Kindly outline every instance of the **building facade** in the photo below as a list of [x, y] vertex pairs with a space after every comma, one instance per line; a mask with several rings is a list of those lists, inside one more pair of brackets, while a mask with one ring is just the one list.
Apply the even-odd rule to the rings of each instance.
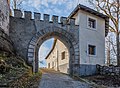
[[72, 16], [71, 17], [75, 18], [76, 24], [79, 25], [79, 44], [80, 48], [79, 46], [80, 52], [80, 74], [83, 75], [91, 75], [95, 73], [96, 73], [96, 64], [103, 65], [105, 65], [105, 19], [101, 18], [100, 16], [96, 16], [96, 15], [91, 13], [84, 10], [80, 10], [82, 9], [79, 10]]
[[65, 73], [68, 73], [69, 67], [69, 55], [67, 47], [59, 40], [58, 39], [54, 39], [54, 43], [51, 50], [47, 56], [46, 59], [47, 64], [47, 68], [50, 68], [55, 70], [58, 71]]
[[[91, 9], [87, 7], [82, 5], [78, 5], [68, 17], [68, 19], [70, 18], [74, 18], [75, 20], [75, 24], [78, 25], [79, 25], [79, 55], [80, 56], [79, 61], [80, 67], [79, 71], [81, 75], [91, 75], [96, 73], [96, 64], [103, 65], [105, 65], [105, 44], [106, 28], [106, 19], [103, 14], [99, 13], [94, 10]], [[50, 54], [51, 58], [49, 59], [52, 59], [52, 57]]]
[[[96, 73], [96, 64], [104, 65], [105, 63], [105, 37], [107, 36], [109, 25], [109, 18], [103, 14], [100, 13], [94, 10], [82, 5], [78, 5], [72, 12], [68, 17], [60, 17], [60, 23], [59, 21], [59, 17], [54, 15], [53, 15], [51, 21], [49, 14], [45, 14], [43, 15], [43, 19], [41, 21], [41, 13], [34, 13], [34, 15], [32, 15], [32, 12], [28, 11], [24, 11], [24, 16], [21, 10], [14, 10], [14, 16], [10, 16], [10, 30], [9, 34], [14, 44], [14, 48], [16, 49], [16, 53], [23, 58], [32, 66], [33, 66], [33, 71], [37, 73], [39, 68], [38, 63], [38, 54], [39, 48], [43, 42], [52, 37], [57, 38], [63, 42], [65, 44], [61, 44], [58, 40], [55, 40], [54, 46], [50, 53], [46, 59], [48, 63], [48, 68], [53, 68], [60, 71], [65, 73], [69, 73], [71, 75], [78, 75], [83, 76], [92, 75]], [[62, 46], [65, 45], [67, 48], [69, 53], [66, 52], [66, 48]], [[34, 19], [31, 17], [34, 16]], [[59, 45], [60, 47], [57, 46]]]

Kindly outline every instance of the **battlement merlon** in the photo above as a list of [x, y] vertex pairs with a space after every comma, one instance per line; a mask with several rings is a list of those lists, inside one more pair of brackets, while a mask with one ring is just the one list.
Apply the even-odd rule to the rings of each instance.
[[24, 11], [25, 20], [26, 19], [32, 19], [32, 12], [30, 11]]
[[60, 21], [62, 25], [66, 25], [67, 23], [67, 17], [62, 17], [61, 16]]
[[43, 19], [45, 22], [49, 22], [50, 18], [50, 15], [48, 14], [44, 14]]
[[23, 14], [21, 10], [15, 9], [14, 10], [14, 17], [22, 18]]
[[60, 16], [53, 15], [52, 18], [53, 23], [58, 23], [58, 17]]
[[68, 19], [68, 24], [73, 25], [75, 25], [75, 18], [72, 18]]
[[[25, 19], [32, 19], [32, 12], [30, 11], [24, 11], [24, 18], [23, 15], [23, 14], [21, 10], [15, 9], [14, 10], [14, 17], [21, 18], [22, 18], [22, 17]], [[68, 19], [67, 17], [60, 17], [60, 23], [63, 25], [69, 25], [67, 24], [71, 25], [75, 25], [75, 19], [73, 18]], [[46, 22], [50, 22], [50, 15], [48, 14], [44, 14], [43, 17], [43, 21]], [[41, 18], [41, 13], [34, 12], [34, 19], [36, 20], [40, 20]], [[52, 18], [53, 23], [58, 23], [58, 20], [59, 16], [53, 15]]]
[[34, 12], [34, 19], [36, 20], [40, 20], [41, 18], [41, 14], [39, 13]]

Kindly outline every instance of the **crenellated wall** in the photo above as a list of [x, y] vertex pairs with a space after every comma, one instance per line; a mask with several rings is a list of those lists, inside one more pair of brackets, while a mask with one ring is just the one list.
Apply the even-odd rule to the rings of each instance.
[[[105, 38], [107, 32], [109, 20], [108, 18], [103, 18], [107, 16], [105, 16], [84, 6], [81, 6], [77, 9], [80, 10], [78, 15], [75, 15], [77, 10], [75, 11], [73, 15], [79, 17], [72, 18], [72, 15], [67, 18], [68, 17], [61, 17], [54, 15], [51, 18], [49, 14], [44, 14], [41, 16], [42, 14], [34, 12], [34, 13], [27, 11], [22, 12], [22, 11], [15, 9], [14, 12], [14, 16], [10, 16], [10, 21], [9, 18], [9, 6], [7, 0], [0, 0], [0, 49], [8, 52], [13, 53], [15, 48], [17, 55], [18, 55], [25, 59], [27, 63], [33, 66], [33, 71], [36, 72], [38, 71], [38, 54], [39, 48], [43, 42], [50, 38], [54, 37], [60, 40], [67, 48], [69, 52], [70, 57], [69, 58], [69, 66], [70, 74], [79, 75], [92, 75], [96, 70], [95, 64], [104, 64], [104, 58]], [[97, 25], [96, 23], [97, 29], [98, 30], [91, 30], [88, 26], [88, 17], [91, 17], [96, 19]], [[96, 49], [97, 55], [91, 57], [88, 53], [88, 46], [89, 44], [96, 45]], [[78, 25], [75, 24], [76, 21]], [[10, 25], [10, 30], [9, 28]], [[14, 50], [13, 48], [14, 45]]]
[[[50, 15], [48, 14], [43, 14], [43, 20], [41, 20], [41, 13], [36, 13], [35, 11], [32, 18], [32, 12], [28, 11], [21, 12], [21, 10], [15, 9], [14, 12], [14, 17], [16, 18], [20, 18], [29, 19], [30, 20], [31, 19], [36, 20], [40, 20], [46, 22], [59, 23], [58, 18], [59, 20], [59, 16], [53, 15], [50, 22]], [[62, 26], [66, 25], [70, 25], [75, 26], [75, 19], [74, 18], [68, 19], [66, 18], [68, 17], [60, 17], [60, 22], [62, 25]]]
[[[70, 66], [71, 72], [73, 72], [72, 69], [74, 63], [76, 65], [74, 66], [75, 70], [77, 70], [79, 65], [78, 66], [79, 62], [79, 32], [78, 28], [79, 29], [78, 25], [75, 25], [75, 19], [68, 19], [65, 17], [60, 17], [60, 22], [58, 21], [59, 17], [54, 15], [52, 17], [50, 22], [50, 15], [48, 14], [44, 14], [43, 16], [43, 20], [41, 20], [41, 14], [39, 13], [34, 13], [32, 16], [32, 12], [28, 11], [24, 11], [24, 13], [23, 13], [19, 10], [15, 10], [14, 13], [14, 18], [12, 15], [10, 18], [10, 37], [14, 42], [14, 46], [16, 50], [18, 55], [22, 56], [29, 64], [33, 65], [34, 71], [35, 73], [38, 69], [38, 51], [41, 44], [46, 40], [52, 37], [58, 38], [60, 40], [66, 45], [69, 50], [70, 54]], [[76, 72], [78, 71], [73, 71]]]

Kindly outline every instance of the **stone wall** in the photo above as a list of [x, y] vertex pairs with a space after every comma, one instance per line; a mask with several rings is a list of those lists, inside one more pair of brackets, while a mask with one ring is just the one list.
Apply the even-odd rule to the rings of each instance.
[[14, 53], [13, 44], [9, 36], [9, 8], [8, 1], [6, 0], [0, 0], [0, 51], [1, 53], [6, 52], [12, 53], [13, 54]]
[[4, 53], [3, 52], [3, 51], [6, 52], [13, 54], [14, 54], [13, 43], [10, 38], [3, 30], [3, 29], [0, 28], [0, 52]]
[[39, 13], [34, 13], [33, 17], [32, 18], [32, 13], [28, 11], [25, 11], [23, 17], [23, 13], [19, 10], [15, 10], [14, 17], [10, 17], [10, 37], [14, 42], [14, 46], [18, 54], [23, 58], [30, 64], [33, 66], [33, 71], [36, 72], [38, 71], [38, 54], [39, 48], [44, 41], [48, 39], [53, 37], [57, 38], [64, 43], [69, 50], [70, 54], [69, 64], [70, 71], [69, 71], [71, 75], [75, 72], [76, 68], [78, 68], [79, 64], [79, 59], [80, 61], [79, 54], [79, 29], [78, 31], [79, 27], [78, 25], [75, 25], [75, 19], [69, 19], [65, 17], [60, 17], [60, 22], [58, 21], [59, 17], [54, 15], [52, 17], [50, 22], [50, 18], [49, 14], [44, 14], [43, 16], [43, 20], [41, 20], [41, 14]]
[[[16, 50], [19, 55], [26, 59], [28, 59], [27, 56], [28, 58], [27, 54], [28, 46], [30, 42], [33, 37], [34, 36], [41, 33], [41, 32], [47, 34], [51, 33], [52, 31], [55, 32], [54, 27], [58, 27], [64, 30], [55, 29], [59, 31], [57, 32], [62, 32], [59, 34], [64, 34], [64, 35], [69, 37], [70, 36], [75, 37], [75, 38], [78, 44], [79, 39], [78, 38], [78, 26], [75, 25], [75, 21], [74, 19], [70, 19], [67, 23], [67, 18], [65, 17], [61, 17], [60, 19], [60, 23], [58, 22], [58, 18], [60, 17], [53, 15], [51, 19], [53, 20], [51, 21], [50, 22], [50, 18], [49, 14], [44, 14], [43, 16], [43, 20], [41, 20], [41, 14], [39, 13], [34, 13], [33, 18], [32, 17], [32, 13], [28, 11], [24, 11], [24, 18], [23, 16], [23, 12], [22, 12], [19, 10], [15, 10], [14, 13], [14, 17], [11, 16], [10, 19], [10, 36], [13, 41], [14, 41], [14, 45]], [[69, 34], [70, 35], [65, 34], [67, 31]], [[50, 38], [52, 37], [48, 35], [48, 38]], [[78, 49], [77, 45], [75, 44], [77, 46], [74, 46]], [[44, 38], [43, 40], [45, 41], [46, 39]], [[35, 45], [34, 41], [31, 43], [34, 43]], [[48, 30], [51, 29], [53, 30]], [[50, 33], [47, 33], [48, 32]]]
[[0, 28], [2, 28], [3, 29], [5, 33], [9, 35], [9, 6], [7, 0], [0, 0]]
[[96, 64], [98, 65], [87, 65], [81, 64], [80, 67], [80, 69], [78, 70], [80, 74], [80, 76], [87, 76], [99, 74], [102, 75], [110, 75], [119, 76], [120, 74], [120, 67], [116, 66], [103, 66]]
[[116, 66], [103, 66], [97, 65], [97, 72], [101, 75], [110, 75], [119, 76], [120, 74], [120, 67]]

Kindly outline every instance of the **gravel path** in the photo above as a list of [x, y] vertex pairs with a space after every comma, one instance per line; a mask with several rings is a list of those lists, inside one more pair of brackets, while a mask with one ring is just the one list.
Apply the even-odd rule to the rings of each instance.
[[58, 72], [52, 70], [42, 69], [43, 72], [41, 81], [39, 87], [40, 88], [94, 88], [89, 85], [83, 82], [77, 81], [76, 81], [68, 76]]

